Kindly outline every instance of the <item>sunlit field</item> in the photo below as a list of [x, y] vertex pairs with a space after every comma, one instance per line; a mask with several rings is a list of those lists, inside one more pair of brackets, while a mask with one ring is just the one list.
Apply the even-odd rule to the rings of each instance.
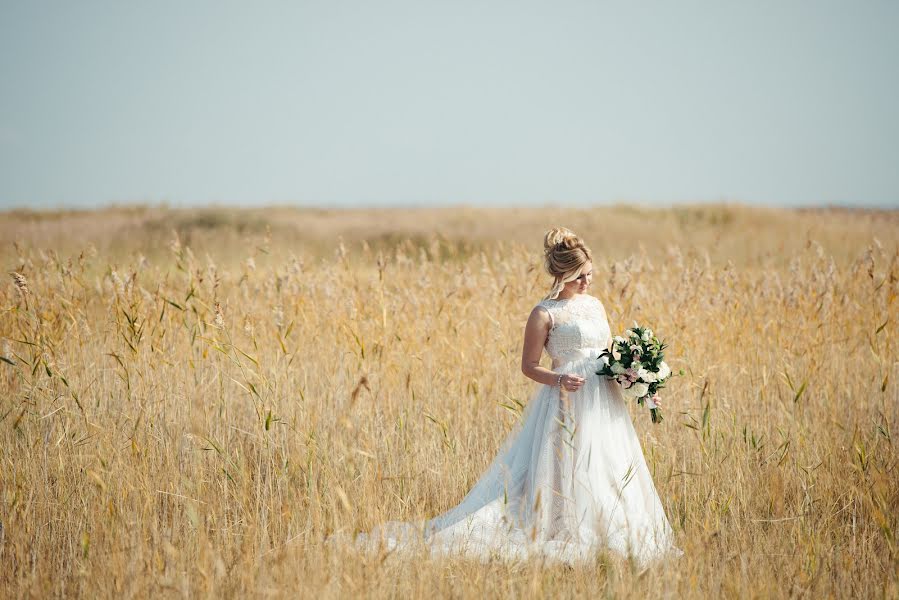
[[[620, 206], [602, 208], [374, 210], [113, 208], [98, 212], [0, 213], [0, 254], [5, 272], [0, 292], [0, 595], [7, 597], [488, 597], [898, 597], [899, 593], [899, 212], [766, 209], [733, 205], [638, 208]], [[385, 520], [423, 520], [456, 505], [486, 467], [537, 387], [519, 371], [523, 323], [551, 284], [541, 267], [543, 232], [556, 224], [572, 228], [594, 249], [593, 293], [604, 302], [615, 334], [638, 320], [668, 342], [667, 359], [678, 375], [663, 392], [665, 421], [657, 426], [633, 406], [633, 420], [684, 557], [641, 571], [625, 560], [602, 554], [588, 567], [358, 554], [321, 543], [332, 531], [364, 531]]]

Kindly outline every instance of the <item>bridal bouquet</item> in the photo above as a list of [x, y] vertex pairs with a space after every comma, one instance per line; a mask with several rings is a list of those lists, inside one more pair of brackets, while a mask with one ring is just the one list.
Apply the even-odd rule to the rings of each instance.
[[640, 327], [635, 323], [633, 327], [625, 331], [623, 336], [615, 336], [610, 349], [603, 351], [599, 357], [601, 367], [597, 374], [606, 376], [620, 383], [624, 396], [634, 399], [641, 405], [645, 404], [650, 410], [652, 422], [657, 423], [663, 421], [661, 411], [656, 404], [658, 390], [663, 388], [672, 371], [663, 359], [663, 350], [667, 345], [661, 342], [653, 333], [651, 329]]

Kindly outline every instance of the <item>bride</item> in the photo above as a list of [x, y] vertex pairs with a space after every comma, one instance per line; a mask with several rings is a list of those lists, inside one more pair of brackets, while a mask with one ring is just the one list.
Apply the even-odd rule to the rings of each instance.
[[[680, 553], [673, 545], [673, 533], [659, 499], [618, 384], [597, 374], [599, 353], [609, 345], [611, 334], [604, 307], [598, 299], [586, 293], [592, 280], [592, 252], [573, 232], [559, 227], [548, 232], [544, 240], [546, 270], [555, 279], [549, 294], [532, 309], [525, 328], [521, 367], [524, 375], [542, 384], [531, 399], [518, 426], [509, 435], [498, 454], [460, 504], [437, 517], [421, 523], [388, 522], [355, 537], [357, 548], [403, 550], [422, 546], [436, 553], [457, 553], [484, 559], [495, 557], [516, 559], [538, 556], [567, 563], [591, 561], [598, 551], [608, 550], [644, 565], [670, 551]], [[552, 359], [552, 370], [538, 365], [544, 348]]]

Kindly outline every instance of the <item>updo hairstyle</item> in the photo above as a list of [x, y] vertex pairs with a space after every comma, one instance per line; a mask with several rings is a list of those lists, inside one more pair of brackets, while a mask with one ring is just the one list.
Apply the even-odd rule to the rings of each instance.
[[578, 236], [567, 228], [559, 227], [546, 232], [544, 239], [544, 266], [549, 275], [554, 278], [553, 286], [545, 299], [556, 299], [566, 283], [575, 280], [580, 274], [581, 269], [588, 261], [592, 261], [592, 255], [591, 251]]

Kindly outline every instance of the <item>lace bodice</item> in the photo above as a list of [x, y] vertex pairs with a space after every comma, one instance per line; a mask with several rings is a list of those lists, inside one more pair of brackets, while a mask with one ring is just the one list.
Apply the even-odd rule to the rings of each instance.
[[551, 328], [545, 346], [547, 352], [553, 360], [553, 368], [567, 361], [592, 355], [608, 346], [611, 334], [604, 308], [598, 299], [590, 295], [582, 294], [569, 299], [555, 300], [543, 300], [538, 305], [545, 309], [551, 317]]

